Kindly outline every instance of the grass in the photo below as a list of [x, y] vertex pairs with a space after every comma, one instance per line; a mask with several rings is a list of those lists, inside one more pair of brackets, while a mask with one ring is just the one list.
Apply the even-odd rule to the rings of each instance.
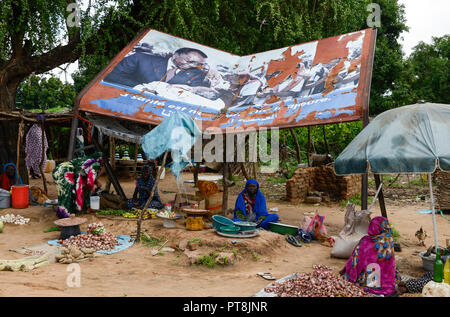
[[393, 238], [394, 242], [397, 242], [399, 237], [400, 237], [400, 234], [398, 230], [396, 230], [392, 225], [391, 228], [393, 234]]
[[232, 177], [233, 182], [234, 181], [241, 181], [242, 180], [241, 177], [234, 175]]
[[198, 243], [200, 247], [201, 245], [202, 247], [202, 243], [201, 240], [197, 237], [195, 237], [188, 241], [188, 244], [193, 244]]
[[[350, 202], [356, 205], [361, 205], [361, 194], [356, 194], [352, 196], [351, 196], [349, 200], [347, 201], [344, 201], [346, 200], [341, 201], [341, 207], [346, 207], [348, 201], [349, 202]], [[368, 199], [368, 204], [371, 204], [373, 201], [373, 197], [369, 196]]]
[[165, 242], [165, 237], [159, 237], [159, 238], [146, 235], [147, 234], [141, 234], [141, 241], [145, 246], [150, 247], [159, 246], [164, 240]]
[[286, 183], [287, 179], [284, 177], [268, 177], [266, 180], [267, 182], [272, 183]]
[[215, 266], [215, 260], [210, 254], [206, 254], [196, 260], [194, 264], [199, 265], [203, 265], [211, 268]]
[[252, 255], [254, 261], [258, 261], [260, 259], [257, 253], [255, 252], [253, 252]]
[[[57, 107], [50, 108], [43, 110], [47, 113], [55, 113], [72, 110], [72, 108], [68, 107], [63, 107], [59, 106]], [[42, 112], [42, 109], [30, 109], [29, 111], [31, 112], [40, 113]]]

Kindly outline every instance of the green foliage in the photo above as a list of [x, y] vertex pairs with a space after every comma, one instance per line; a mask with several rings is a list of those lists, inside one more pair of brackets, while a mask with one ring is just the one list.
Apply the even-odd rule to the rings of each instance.
[[394, 242], [397, 242], [399, 237], [401, 236], [398, 230], [397, 230], [392, 226], [391, 225], [392, 235], [393, 233], [393, 238]]
[[[349, 200], [347, 201], [341, 201], [341, 207], [345, 207], [346, 206], [348, 202], [355, 204], [353, 205], [357, 205], [361, 206], [361, 194], [356, 194], [352, 196], [351, 196]], [[373, 197], [369, 196], [368, 199], [368, 204], [371, 204], [373, 201]]]
[[165, 241], [165, 237], [162, 237], [164, 236], [158, 238], [158, 237], [149, 236], [146, 234], [141, 234], [141, 238], [140, 240], [144, 245], [148, 247], [152, 247], [161, 245], [162, 242]]
[[194, 263], [194, 264], [199, 265], [203, 265], [211, 268], [215, 266], [216, 264], [214, 257], [209, 254], [206, 254], [196, 260]]
[[255, 252], [253, 252], [252, 255], [252, 257], [254, 261], [258, 261], [260, 259], [259, 255]]
[[126, 210], [106, 209], [104, 210], [100, 210], [95, 214], [102, 215], [116, 215], [121, 216], [126, 212], [127, 212]]
[[285, 183], [287, 179], [284, 177], [267, 177], [266, 180], [267, 182], [276, 184], [279, 183]]
[[74, 103], [76, 97], [76, 93], [73, 86], [62, 82], [57, 78], [52, 77], [47, 79], [39, 76], [31, 76], [21, 82], [18, 89], [16, 99], [17, 106], [24, 109], [39, 109], [54, 112], [62, 111], [67, 109], [71, 109]]

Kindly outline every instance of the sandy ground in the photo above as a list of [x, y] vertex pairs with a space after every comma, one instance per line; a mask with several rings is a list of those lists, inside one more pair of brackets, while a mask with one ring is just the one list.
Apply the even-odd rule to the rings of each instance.
[[[339, 271], [347, 260], [330, 257], [330, 248], [315, 242], [297, 248], [287, 243], [283, 236], [270, 232], [262, 232], [258, 237], [250, 239], [242, 239], [236, 244], [231, 244], [231, 239], [218, 236], [213, 230], [186, 231], [182, 219], [175, 230], [162, 228], [162, 219], [146, 220], [143, 226], [147, 233], [155, 237], [166, 237], [169, 241], [166, 245], [177, 244], [183, 239], [199, 238], [204, 245], [199, 249], [207, 253], [221, 248], [237, 250], [238, 258], [236, 264], [211, 268], [188, 264], [186, 256], [180, 252], [151, 256], [151, 248], [141, 245], [136, 245], [124, 251], [111, 255], [104, 256], [79, 263], [81, 268], [81, 287], [67, 287], [66, 280], [69, 274], [67, 265], [56, 263], [41, 267], [29, 272], [0, 272], [0, 296], [173, 296], [177, 297], [220, 296], [229, 297], [252, 296], [271, 282], [255, 275], [259, 272], [271, 272], [277, 279], [295, 272], [311, 272], [313, 264], [325, 264]], [[419, 276], [424, 273], [421, 260], [417, 253], [426, 249], [418, 244], [414, 234], [421, 226], [428, 234], [426, 241], [427, 246], [432, 245], [432, 216], [417, 213], [422, 209], [430, 209], [429, 202], [420, 202], [415, 204], [399, 206], [393, 203], [387, 203], [389, 221], [400, 233], [401, 252], [396, 253], [396, 261], [401, 273], [410, 276]], [[26, 225], [21, 226], [5, 224], [4, 233], [0, 234], [0, 259], [16, 259], [24, 256], [9, 250], [24, 247], [34, 246], [59, 237], [60, 232], [43, 233], [44, 230], [54, 226], [53, 221], [57, 219], [52, 208], [36, 206], [25, 209], [5, 209], [0, 211], [0, 215], [8, 213], [19, 214], [32, 220]], [[298, 226], [305, 216], [318, 209], [325, 218], [325, 224], [330, 235], [338, 234], [344, 223], [345, 210], [338, 203], [316, 206], [303, 204], [294, 205], [281, 201], [268, 201], [268, 207], [278, 207], [280, 217], [284, 223]], [[136, 230], [136, 222], [131, 220], [113, 220], [88, 214], [89, 223], [102, 220], [107, 230], [116, 234], [130, 234]], [[166, 173], [165, 179], [161, 181], [159, 188], [163, 201], [173, 200], [177, 188], [172, 174]], [[440, 244], [444, 245], [450, 237], [450, 222], [440, 216], [436, 217]], [[133, 179], [122, 182], [125, 193], [130, 197], [134, 188]], [[56, 198], [56, 188], [52, 183], [50, 174], [46, 174], [50, 198]], [[237, 195], [232, 195], [229, 199], [228, 206], [233, 207]], [[194, 193], [193, 184], [185, 184], [186, 192]], [[42, 188], [42, 180], [31, 180], [31, 184]], [[381, 214], [377, 203], [372, 211], [374, 216]], [[185, 179], [192, 179], [192, 174], [185, 173]], [[80, 228], [86, 229], [87, 223]]]

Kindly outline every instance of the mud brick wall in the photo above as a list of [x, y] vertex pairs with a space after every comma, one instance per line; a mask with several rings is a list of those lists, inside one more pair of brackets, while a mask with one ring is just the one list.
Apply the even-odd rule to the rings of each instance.
[[329, 195], [332, 200], [347, 200], [353, 195], [361, 192], [361, 175], [353, 175], [339, 176], [334, 173], [334, 167], [330, 165], [325, 166], [304, 168], [300, 168], [295, 171], [291, 179], [286, 182], [287, 199], [292, 203], [299, 203], [304, 202], [307, 196], [308, 192], [316, 191], [323, 192]]
[[437, 170], [433, 173], [432, 181], [438, 185], [432, 189], [436, 196], [436, 202], [439, 208], [443, 210], [450, 210], [450, 172], [443, 171], [439, 169], [435, 169]]

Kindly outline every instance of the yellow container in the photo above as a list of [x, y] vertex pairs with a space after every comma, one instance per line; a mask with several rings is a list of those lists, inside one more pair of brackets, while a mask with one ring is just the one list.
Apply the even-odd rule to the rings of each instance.
[[203, 230], [203, 216], [195, 215], [187, 215], [186, 222], [186, 226], [187, 230], [198, 231]]

